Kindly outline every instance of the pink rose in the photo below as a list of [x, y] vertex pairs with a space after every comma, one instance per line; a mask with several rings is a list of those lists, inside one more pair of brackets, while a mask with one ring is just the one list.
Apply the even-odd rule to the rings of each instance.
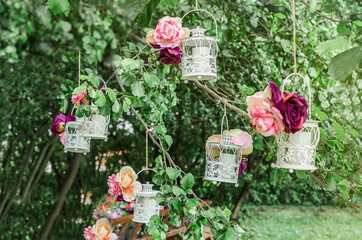
[[116, 181], [115, 178], [116, 180], [116, 176], [117, 175], [113, 174], [112, 175], [108, 177], [108, 181], [107, 184], [109, 188], [108, 192], [110, 192], [108, 193], [114, 196], [119, 196], [119, 195], [122, 191], [120, 187]]
[[87, 240], [95, 240], [95, 237], [93, 233], [92, 232], [92, 228], [91, 226], [87, 226], [89, 227], [85, 228], [83, 237]]
[[283, 121], [283, 117], [280, 112], [277, 108], [271, 106], [269, 100], [263, 100], [257, 104], [250, 110], [251, 122], [257, 132], [261, 133], [264, 136], [278, 135], [278, 132], [283, 132], [285, 127]]
[[60, 141], [64, 146], [65, 144], [65, 132], [61, 132], [63, 133], [60, 133]]
[[242, 147], [242, 155], [249, 155], [253, 150], [253, 144], [252, 146], [253, 141], [251, 135], [246, 132], [244, 132], [240, 130], [236, 134], [232, 135], [230, 132], [236, 130], [230, 130], [229, 133], [232, 137], [232, 139], [231, 143], [235, 145], [238, 145]]
[[181, 19], [177, 17], [173, 18], [166, 16], [159, 20], [158, 24], [155, 30], [151, 30], [147, 35], [147, 39], [149, 43], [155, 43], [162, 47], [170, 48], [174, 48], [180, 46], [181, 42], [181, 39], [188, 36], [190, 31], [186, 28], [182, 28]]
[[75, 108], [82, 104], [86, 103], [88, 101], [85, 96], [85, 95], [87, 91], [86, 90], [76, 95], [72, 96], [71, 100], [72, 102], [75, 106]]
[[263, 101], [268, 100], [270, 100], [272, 96], [271, 90], [269, 87], [265, 87], [267, 88], [262, 92], [263, 91], [257, 92], [253, 95], [249, 96], [246, 98], [246, 102], [248, 107], [247, 110], [249, 113], [250, 115], [250, 110], [256, 105]]

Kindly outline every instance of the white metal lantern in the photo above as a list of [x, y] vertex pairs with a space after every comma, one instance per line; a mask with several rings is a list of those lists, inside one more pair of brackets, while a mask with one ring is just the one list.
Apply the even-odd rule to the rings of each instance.
[[[156, 191], [151, 188], [155, 185], [148, 183], [150, 182], [146, 182], [146, 184], [142, 184], [142, 191], [137, 193], [136, 192], [136, 197], [134, 207], [134, 216], [132, 220], [135, 222], [142, 223], [148, 223], [150, 219], [153, 215], [159, 215], [159, 204], [155, 198], [158, 192], [160, 191]], [[144, 169], [137, 173], [137, 175], [143, 171], [148, 170], [156, 171], [152, 169]]]
[[316, 149], [320, 139], [320, 132], [318, 124], [320, 121], [311, 120], [311, 92], [309, 83], [301, 74], [291, 74], [284, 80], [282, 88], [282, 93], [284, 90], [284, 86], [289, 77], [296, 75], [300, 76], [304, 81], [307, 84], [309, 96], [308, 108], [309, 118], [303, 125], [300, 131], [293, 134], [283, 132], [278, 134], [276, 137], [278, 149], [277, 156], [277, 160], [276, 164], [273, 164], [272, 167], [289, 169], [290, 173], [294, 170], [313, 170], [317, 169], [315, 166], [315, 161]]
[[92, 103], [91, 108], [91, 113], [90, 117], [85, 117], [85, 121], [84, 125], [85, 129], [84, 136], [93, 139], [103, 139], [107, 140], [108, 130], [108, 126], [110, 118], [110, 116], [104, 116], [100, 114], [97, 106]]
[[227, 130], [229, 131], [228, 121], [226, 115], [224, 115], [222, 120], [221, 131], [221, 142], [210, 142], [207, 146], [206, 157], [205, 180], [209, 180], [214, 182], [219, 182], [234, 183], [237, 187], [239, 169], [242, 158], [242, 147], [231, 143], [232, 136], [223, 133], [223, 126], [224, 118], [226, 118], [227, 124]]
[[79, 118], [77, 116], [75, 121], [73, 121], [67, 122], [65, 126], [65, 139], [64, 150], [65, 152], [69, 152], [84, 153], [85, 154], [90, 151], [90, 140], [89, 138], [84, 136], [84, 118]]
[[217, 23], [215, 18], [212, 14], [205, 10], [201, 9], [196, 9], [188, 12], [184, 15], [182, 19], [187, 15], [192, 12], [197, 11], [202, 11], [207, 13], [212, 16], [215, 23], [216, 29], [216, 37], [210, 36], [205, 36], [204, 32], [207, 31], [206, 30], [198, 26], [194, 29], [191, 29], [191, 36], [186, 38], [182, 39], [182, 58], [181, 62], [182, 66], [182, 79], [187, 80], [211, 80], [217, 78], [217, 66], [216, 61], [218, 49], [217, 51]]

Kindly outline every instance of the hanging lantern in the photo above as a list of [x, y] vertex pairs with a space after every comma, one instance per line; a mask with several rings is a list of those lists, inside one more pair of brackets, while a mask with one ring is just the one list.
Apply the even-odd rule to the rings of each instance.
[[71, 121], [66, 123], [65, 128], [65, 137], [64, 150], [65, 152], [69, 152], [84, 153], [85, 154], [90, 151], [90, 140], [89, 138], [84, 136], [84, 118], [80, 118], [76, 117], [76, 121]]
[[108, 126], [110, 118], [109, 116], [104, 116], [100, 114], [97, 106], [92, 103], [91, 108], [91, 113], [90, 117], [86, 117], [85, 120], [84, 125], [85, 129], [84, 136], [93, 139], [103, 139], [107, 140], [108, 130]]
[[302, 75], [293, 73], [286, 78], [283, 83], [282, 92], [284, 91], [284, 86], [286, 82], [291, 76], [296, 75], [302, 77], [308, 88], [309, 98], [308, 106], [309, 118], [305, 122], [300, 130], [294, 134], [282, 132], [277, 135], [276, 137], [278, 148], [277, 156], [277, 160], [276, 164], [272, 164], [272, 167], [289, 169], [290, 173], [294, 170], [313, 170], [317, 169], [315, 166], [315, 161], [316, 149], [320, 139], [320, 132], [318, 124], [320, 121], [311, 120], [311, 92], [309, 83]]
[[211, 80], [217, 78], [217, 66], [216, 61], [218, 49], [217, 51], [217, 23], [215, 18], [212, 14], [205, 10], [201, 9], [196, 9], [186, 13], [182, 19], [186, 17], [185, 16], [194, 11], [202, 11], [207, 13], [212, 16], [216, 27], [216, 37], [212, 36], [205, 36], [205, 32], [206, 30], [198, 26], [194, 29], [191, 29], [191, 36], [186, 38], [182, 39], [182, 43], [181, 47], [182, 51], [182, 79], [187, 80]]
[[219, 182], [234, 183], [238, 187], [238, 177], [239, 169], [242, 157], [242, 146], [231, 144], [232, 136], [223, 133], [223, 126], [224, 118], [226, 117], [227, 125], [227, 132], [229, 131], [228, 120], [226, 116], [225, 114], [222, 119], [221, 132], [221, 142], [211, 142], [207, 145], [206, 149], [206, 162], [205, 175], [204, 179], [207, 180], [213, 181], [214, 183]]
[[[142, 184], [142, 191], [136, 193], [136, 197], [134, 207], [134, 216], [132, 220], [135, 222], [142, 223], [148, 223], [152, 215], [159, 215], [159, 204], [155, 198], [158, 192], [160, 191], [156, 191], [151, 188], [155, 185], [148, 183], [150, 182], [146, 182], [146, 184]], [[148, 170], [156, 171], [152, 169], [144, 169], [137, 173], [137, 175], [143, 171]]]

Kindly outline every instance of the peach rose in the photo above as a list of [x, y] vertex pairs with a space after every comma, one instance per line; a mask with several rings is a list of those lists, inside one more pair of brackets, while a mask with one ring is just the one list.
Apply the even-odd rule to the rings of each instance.
[[276, 107], [272, 107], [269, 100], [263, 100], [257, 104], [250, 110], [251, 122], [257, 132], [261, 133], [264, 136], [278, 135], [278, 132], [283, 132], [285, 127], [283, 121], [283, 117], [280, 112]]
[[95, 237], [96, 240], [111, 240], [111, 235], [113, 230], [113, 226], [109, 221], [109, 220], [105, 218], [100, 218], [102, 219], [97, 220], [96, 224], [92, 227], [92, 233]]
[[271, 100], [272, 96], [271, 90], [269, 87], [265, 87], [267, 88], [262, 92], [263, 91], [257, 92], [253, 95], [246, 98], [246, 102], [248, 107], [247, 110], [250, 115], [250, 110], [257, 104], [265, 100]]
[[129, 202], [135, 199], [135, 194], [140, 191], [142, 187], [140, 183], [136, 181], [137, 177], [136, 173], [134, 171], [131, 166], [125, 166], [127, 167], [122, 167], [120, 171], [116, 176], [115, 180], [118, 184], [122, 190], [122, 194], [125, 201]]

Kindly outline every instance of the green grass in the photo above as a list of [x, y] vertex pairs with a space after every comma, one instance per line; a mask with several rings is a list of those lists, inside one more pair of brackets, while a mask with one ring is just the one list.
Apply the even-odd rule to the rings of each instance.
[[362, 211], [357, 209], [330, 207], [305, 207], [283, 206], [274, 207], [270, 206], [264, 206], [262, 207], [245, 207], [240, 220], [241, 226], [246, 232], [250, 239], [264, 239], [299, 240], [318, 240], [329, 239], [358, 240], [362, 239]]

